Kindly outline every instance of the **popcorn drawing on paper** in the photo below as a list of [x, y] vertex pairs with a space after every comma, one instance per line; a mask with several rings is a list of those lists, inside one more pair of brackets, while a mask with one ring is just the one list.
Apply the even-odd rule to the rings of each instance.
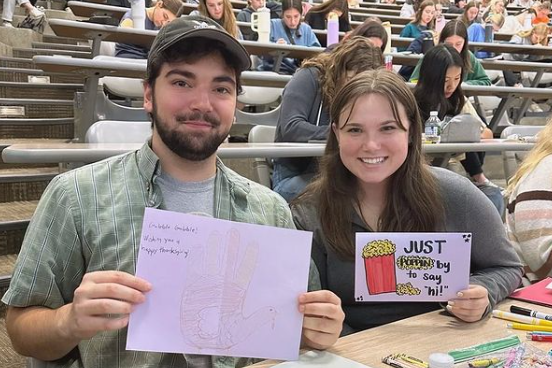
[[370, 295], [375, 295], [385, 293], [395, 293], [397, 290], [395, 268], [395, 259], [396, 245], [389, 240], [375, 240], [366, 244], [363, 249], [362, 255], [364, 262], [368, 291]]

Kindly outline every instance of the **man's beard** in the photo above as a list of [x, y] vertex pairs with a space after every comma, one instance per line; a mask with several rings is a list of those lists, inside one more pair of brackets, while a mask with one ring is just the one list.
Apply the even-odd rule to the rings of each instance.
[[206, 132], [197, 134], [193, 133], [184, 134], [178, 130], [178, 126], [171, 130], [166, 122], [160, 117], [154, 104], [152, 112], [154, 126], [155, 126], [160, 138], [170, 150], [182, 158], [191, 161], [202, 161], [212, 156], [227, 136], [229, 132], [221, 132], [218, 130], [221, 124], [219, 119], [214, 115], [207, 113], [196, 112], [175, 116], [176, 124], [182, 124], [187, 121], [203, 121], [212, 125], [212, 131], [208, 133]]

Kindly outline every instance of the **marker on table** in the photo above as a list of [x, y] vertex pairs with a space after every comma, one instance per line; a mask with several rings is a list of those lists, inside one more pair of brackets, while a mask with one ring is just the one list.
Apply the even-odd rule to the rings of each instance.
[[492, 314], [494, 317], [511, 321], [533, 325], [546, 326], [552, 326], [552, 322], [545, 320], [523, 315], [497, 310], [492, 310]]
[[526, 316], [528, 316], [545, 320], [550, 321], [552, 321], [552, 315], [529, 309], [517, 306], [511, 306], [510, 308], [510, 312]]
[[491, 358], [487, 359], [479, 359], [468, 362], [469, 367], [472, 368], [486, 368], [498, 363], [502, 361], [502, 359], [498, 358]]
[[531, 325], [519, 323], [509, 323], [508, 325], [507, 323], [507, 328], [511, 329], [522, 330], [537, 332], [537, 331], [552, 332], [552, 326], [541, 326]]
[[552, 336], [550, 335], [531, 334], [527, 334], [527, 339], [532, 341], [551, 342], [552, 342]]

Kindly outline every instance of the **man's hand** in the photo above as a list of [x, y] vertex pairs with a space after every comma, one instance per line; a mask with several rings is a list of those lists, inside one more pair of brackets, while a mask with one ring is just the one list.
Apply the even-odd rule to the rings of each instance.
[[458, 293], [457, 298], [448, 301], [447, 309], [450, 313], [467, 322], [474, 322], [479, 321], [485, 312], [489, 304], [488, 293], [487, 289], [479, 285], [469, 285], [468, 290], [463, 290]]
[[89, 339], [99, 332], [124, 328], [128, 324], [129, 314], [135, 305], [145, 301], [145, 293], [151, 290], [151, 285], [146, 281], [127, 273], [118, 271], [98, 271], [85, 274], [79, 287], [75, 290], [73, 302], [59, 309], [60, 317], [59, 321], [61, 331], [66, 331], [67, 338], [79, 340]]
[[304, 314], [302, 338], [304, 344], [315, 349], [325, 349], [333, 345], [337, 340], [341, 332], [345, 315], [341, 306], [341, 300], [333, 292], [326, 290], [321, 290], [310, 292], [300, 295], [299, 300], [299, 311]]

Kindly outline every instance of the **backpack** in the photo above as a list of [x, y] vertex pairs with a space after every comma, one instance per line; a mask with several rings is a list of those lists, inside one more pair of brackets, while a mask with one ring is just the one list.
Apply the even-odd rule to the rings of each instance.
[[37, 18], [32, 17], [31, 15], [27, 15], [24, 19], [23, 21], [18, 24], [18, 28], [25, 28], [33, 30], [42, 34], [44, 32], [45, 24], [46, 26], [46, 21], [44, 16]]

